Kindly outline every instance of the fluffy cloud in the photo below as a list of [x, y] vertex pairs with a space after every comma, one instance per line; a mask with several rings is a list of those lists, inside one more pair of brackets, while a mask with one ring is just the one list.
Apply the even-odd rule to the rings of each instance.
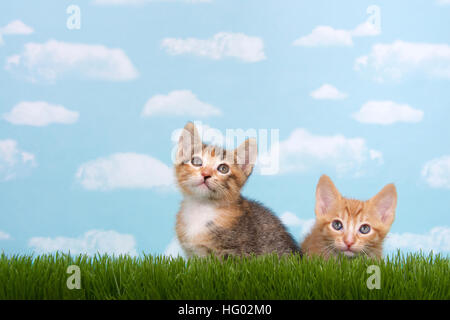
[[385, 243], [385, 252], [391, 252], [399, 249], [403, 251], [417, 251], [421, 250], [427, 253], [431, 251], [435, 253], [450, 253], [450, 228], [445, 226], [432, 228], [429, 232], [424, 234], [406, 233], [389, 233]]
[[328, 84], [324, 84], [319, 88], [309, 94], [315, 99], [320, 99], [324, 100], [325, 99], [334, 100], [343, 99], [347, 97], [347, 94], [341, 92], [336, 88], [333, 86]]
[[0, 28], [0, 45], [3, 44], [3, 35], [28, 35], [33, 33], [34, 32], [33, 28], [30, 27], [23, 23], [22, 21], [18, 20], [14, 20], [5, 26]]
[[99, 5], [140, 5], [153, 2], [174, 2], [193, 3], [191, 4], [200, 3], [208, 3], [213, 1], [211, 0], [94, 0], [93, 3]]
[[24, 173], [27, 172], [30, 168], [35, 166], [36, 164], [34, 155], [28, 152], [19, 149], [15, 140], [8, 139], [6, 140], [0, 140], [0, 181], [6, 181], [11, 180]]
[[207, 103], [200, 101], [190, 90], [178, 90], [170, 92], [168, 95], [155, 95], [148, 100], [142, 112], [142, 116], [147, 117], [157, 115], [173, 115], [177, 116], [186, 115], [196, 117], [216, 116], [221, 114], [221, 111], [217, 108]]
[[440, 5], [450, 5], [450, 0], [437, 0], [437, 3]]
[[219, 60], [227, 57], [231, 57], [239, 59], [245, 62], [257, 62], [266, 59], [264, 52], [264, 44], [262, 38], [248, 36], [242, 33], [235, 33], [221, 32], [216, 34], [211, 38], [206, 40], [193, 38], [182, 39], [170, 38], [164, 38], [161, 44], [170, 55], [191, 54], [216, 60]]
[[281, 220], [284, 225], [290, 228], [293, 228], [297, 230], [300, 237], [300, 239], [304, 238], [310, 231], [313, 226], [315, 222], [315, 219], [301, 219], [296, 215], [294, 213], [288, 212], [284, 212], [280, 217]]
[[329, 26], [318, 26], [309, 34], [300, 38], [296, 39], [293, 43], [294, 46], [314, 47], [321, 46], [352, 46], [353, 44], [352, 37], [350, 32], [346, 30], [335, 29]]
[[80, 113], [69, 110], [60, 105], [53, 105], [43, 101], [30, 102], [21, 102], [14, 106], [11, 111], [3, 115], [3, 118], [7, 121], [13, 124], [19, 125], [42, 126], [48, 125], [52, 123], [69, 124], [75, 123], [78, 119]]
[[14, 20], [5, 26], [1, 28], [0, 29], [0, 33], [6, 35], [28, 35], [33, 33], [34, 32], [33, 28], [30, 27], [23, 23], [22, 21], [18, 20]]
[[[375, 164], [377, 165], [381, 164], [383, 160], [381, 151], [370, 149], [363, 138], [347, 138], [342, 135], [322, 136], [313, 134], [302, 128], [297, 128], [291, 134], [287, 140], [280, 142], [278, 146], [274, 147], [278, 149], [281, 163], [280, 167], [286, 172], [304, 172], [320, 166], [322, 172], [326, 167], [335, 171], [339, 175], [345, 174], [351, 172], [356, 176], [363, 174], [365, 165]], [[276, 152], [271, 153], [276, 155]]]
[[299, 218], [294, 214], [290, 212], [284, 212], [280, 217], [281, 220], [284, 225], [291, 227], [295, 226], [296, 227], [300, 226], [302, 224], [302, 220]]
[[139, 188], [170, 187], [173, 183], [173, 174], [171, 168], [160, 161], [147, 155], [134, 153], [116, 153], [104, 158], [99, 158], [88, 162], [81, 165], [76, 174], [76, 178], [81, 185], [86, 189], [91, 190], [109, 190], [119, 188]]
[[353, 46], [353, 38], [356, 37], [375, 36], [380, 34], [380, 30], [373, 25], [372, 23], [368, 22], [364, 22], [352, 30], [336, 29], [332, 27], [328, 26], [318, 26], [313, 29], [311, 33], [297, 39], [293, 43], [294, 46], [314, 47], [325, 46]]
[[356, 27], [356, 28], [350, 31], [351, 35], [355, 37], [376, 36], [380, 34], [381, 32], [382, 31], [373, 24], [369, 22], [364, 22]]
[[21, 54], [8, 57], [6, 64], [5, 69], [20, 74], [24, 74], [27, 79], [31, 81], [48, 81], [52, 82], [66, 74], [72, 74], [84, 78], [88, 78], [113, 81], [125, 81], [133, 79], [137, 77], [138, 73], [124, 51], [116, 48], [112, 49], [101, 45], [93, 45], [77, 43], [70, 43], [50, 40], [45, 43], [29, 43], [25, 44], [24, 50]]
[[186, 257], [184, 252], [177, 238], [175, 237], [174, 237], [166, 248], [164, 254], [165, 256], [176, 257], [180, 256], [182, 257]]
[[7, 240], [11, 238], [9, 234], [2, 231], [0, 231], [0, 240]]
[[416, 123], [422, 121], [424, 113], [423, 111], [413, 108], [406, 104], [401, 104], [390, 101], [369, 101], [362, 106], [360, 110], [352, 115], [353, 118], [358, 121], [364, 123], [387, 125], [393, 124], [397, 122], [401, 122]]
[[424, 166], [421, 172], [422, 176], [429, 185], [434, 188], [443, 188], [450, 189], [450, 155], [446, 155], [439, 158], [437, 158], [427, 162]]
[[429, 76], [450, 79], [450, 46], [446, 44], [418, 43], [414, 43], [401, 41], [396, 41], [391, 44], [377, 44], [373, 46], [371, 52], [367, 55], [357, 58], [355, 62], [355, 70], [359, 71], [366, 70], [370, 70], [374, 72], [376, 80], [381, 81], [388, 79], [400, 79], [410, 74], [424, 74]]
[[137, 256], [136, 243], [134, 236], [127, 234], [122, 234], [112, 230], [107, 231], [99, 230], [91, 230], [76, 238], [64, 237], [57, 237], [53, 238], [47, 237], [34, 237], [29, 240], [28, 245], [38, 254], [52, 253], [57, 251], [67, 253], [69, 252], [74, 255], [85, 254], [91, 255], [100, 254], [115, 254], [113, 255], [128, 254], [133, 256]]

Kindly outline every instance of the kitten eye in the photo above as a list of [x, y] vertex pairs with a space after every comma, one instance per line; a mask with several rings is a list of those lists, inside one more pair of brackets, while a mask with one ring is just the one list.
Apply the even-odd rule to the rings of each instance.
[[366, 234], [370, 232], [371, 228], [368, 224], [365, 224], [361, 226], [359, 230], [362, 234]]
[[202, 166], [202, 159], [199, 157], [193, 157], [191, 160], [192, 165], [197, 166], [197, 167]]
[[338, 230], [338, 231], [342, 229], [343, 227], [342, 223], [338, 220], [334, 220], [332, 223], [332, 227], [336, 230]]
[[225, 174], [229, 172], [229, 166], [225, 164], [220, 164], [222, 165], [219, 165], [217, 169], [220, 173]]

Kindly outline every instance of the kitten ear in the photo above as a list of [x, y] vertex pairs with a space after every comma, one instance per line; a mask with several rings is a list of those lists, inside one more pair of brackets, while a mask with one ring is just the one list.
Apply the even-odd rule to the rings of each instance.
[[185, 161], [190, 160], [193, 154], [200, 153], [202, 149], [202, 145], [201, 138], [196, 127], [192, 122], [188, 122], [185, 126], [180, 135], [178, 143], [178, 147], [176, 155], [176, 159], [177, 163], [181, 163]]
[[337, 205], [340, 200], [340, 194], [330, 178], [326, 175], [322, 175], [318, 183], [316, 190], [316, 201], [315, 210], [316, 216], [322, 216], [328, 213]]
[[235, 150], [235, 156], [236, 162], [241, 169], [245, 174], [248, 177], [251, 173], [255, 164], [257, 156], [257, 143], [255, 138], [250, 138], [245, 141], [237, 148]]
[[393, 221], [395, 216], [395, 212], [397, 201], [397, 193], [394, 184], [388, 184], [375, 196], [370, 200], [373, 209], [377, 214], [381, 221], [386, 225], [391, 225]]

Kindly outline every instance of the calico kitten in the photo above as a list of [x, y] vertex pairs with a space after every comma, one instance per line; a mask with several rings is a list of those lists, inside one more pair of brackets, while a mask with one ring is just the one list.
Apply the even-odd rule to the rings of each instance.
[[362, 201], [346, 198], [341, 195], [328, 176], [324, 175], [319, 180], [316, 191], [316, 203], [315, 207], [316, 221], [310, 234], [306, 237], [301, 246], [304, 253], [308, 255], [321, 255], [326, 258], [343, 253], [346, 257], [353, 257], [359, 255], [363, 255], [375, 258], [381, 258], [383, 241], [387, 234], [394, 220], [397, 198], [396, 187], [392, 184], [388, 184], [375, 196], [367, 201]]
[[177, 215], [176, 231], [180, 244], [188, 256], [205, 256], [212, 253], [222, 257], [230, 255], [241, 255], [273, 253], [284, 254], [299, 252], [299, 248], [296, 243], [278, 218], [267, 208], [257, 202], [245, 198], [239, 194], [251, 173], [256, 159], [257, 147], [255, 139], [248, 139], [235, 150], [230, 151], [217, 147], [203, 144], [193, 123], [188, 122], [185, 127], [179, 141], [176, 159], [175, 171], [178, 184], [184, 197]]

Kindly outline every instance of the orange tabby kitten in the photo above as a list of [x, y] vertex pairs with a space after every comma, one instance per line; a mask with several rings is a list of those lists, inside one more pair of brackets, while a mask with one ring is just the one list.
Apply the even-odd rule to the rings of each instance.
[[308, 255], [321, 255], [326, 258], [342, 254], [348, 257], [353, 257], [359, 255], [381, 258], [383, 241], [387, 234], [394, 220], [397, 198], [396, 187], [392, 184], [388, 184], [374, 197], [366, 201], [360, 201], [343, 197], [328, 176], [324, 175], [319, 180], [316, 191], [316, 203], [315, 207], [316, 221], [310, 234], [306, 237], [301, 246], [303, 252]]

